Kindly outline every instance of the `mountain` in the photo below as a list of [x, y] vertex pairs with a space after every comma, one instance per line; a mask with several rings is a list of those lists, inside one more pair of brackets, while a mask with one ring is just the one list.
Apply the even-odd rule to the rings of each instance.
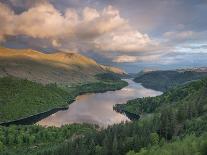
[[125, 74], [122, 70], [114, 67], [104, 66], [99, 64], [92, 59], [77, 53], [72, 53], [58, 52], [50, 54], [46, 54], [41, 52], [29, 49], [10, 49], [2, 47], [0, 49], [0, 77], [8, 76], [8, 75], [20, 78], [26, 79], [40, 83], [46, 84], [50, 83], [67, 84], [75, 83], [90, 82], [96, 80], [93, 76], [99, 73], [111, 72], [119, 74]]
[[157, 71], [143, 72], [143, 73], [138, 75], [134, 80], [135, 82], [142, 83], [142, 85], [148, 88], [149, 88], [161, 91], [165, 91], [168, 89], [178, 85], [183, 84], [190, 81], [197, 80], [202, 78], [207, 77], [207, 71], [203, 68], [200, 69], [196, 68], [197, 69], [175, 70]]
[[194, 68], [181, 69], [177, 69], [177, 71], [182, 72], [188, 71], [199, 72], [207, 72], [207, 67], [196, 67]]

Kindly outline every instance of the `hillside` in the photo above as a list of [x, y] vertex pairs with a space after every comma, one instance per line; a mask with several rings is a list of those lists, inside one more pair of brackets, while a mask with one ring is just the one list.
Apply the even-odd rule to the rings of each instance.
[[191, 154], [195, 154], [206, 155], [207, 151], [206, 131], [207, 127], [207, 123], [206, 119], [207, 115], [207, 78], [204, 79], [190, 82], [167, 91], [163, 95], [155, 97], [137, 98], [139, 99], [132, 100], [123, 105], [118, 105], [114, 108], [118, 111], [122, 112], [126, 111], [141, 116], [141, 119], [137, 122], [142, 122], [147, 120], [151, 120], [152, 126], [157, 127], [154, 133], [151, 132], [149, 139], [149, 143], [143, 148], [132, 148], [136, 151], [129, 151], [127, 155], [151, 155], [168, 154], [166, 155], [181, 154], [186, 155]]
[[[142, 115], [141, 120], [126, 123], [116, 124], [107, 128], [102, 130], [88, 126], [64, 126], [60, 128], [50, 127], [52, 128], [42, 128], [38, 126], [25, 126], [21, 127], [17, 126], [3, 127], [0, 131], [2, 137], [0, 140], [0, 151], [2, 148], [2, 155], [22, 154], [35, 155], [44, 155], [48, 154], [63, 155], [127, 155], [161, 155], [159, 154], [168, 155], [193, 155], [197, 154], [202, 155], [206, 155], [207, 151], [207, 139], [206, 141], [207, 131], [207, 79], [203, 79], [186, 84], [170, 90], [166, 92], [161, 96], [138, 99], [130, 101], [125, 105], [123, 107], [124, 109], [134, 113]], [[129, 106], [134, 108], [127, 109], [128, 105]]]
[[23, 50], [9, 49], [1, 47], [0, 50], [0, 77], [8, 76], [8, 75], [24, 79], [26, 79], [40, 83], [46, 84], [50, 83], [65, 84], [78, 83], [87, 82], [91, 82], [95, 80], [94, 75], [100, 73], [111, 72], [121, 74], [125, 73], [123, 71], [117, 68], [113, 67], [104, 66], [97, 63], [93, 60], [89, 58], [79, 54], [75, 53], [70, 53], [58, 52], [50, 54], [47, 54], [32, 50], [28, 49]]
[[[161, 107], [162, 108], [170, 106], [176, 106], [182, 108], [180, 112], [182, 112], [184, 116], [184, 110], [189, 110], [189, 113], [190, 112], [198, 110], [206, 111], [207, 95], [206, 97], [207, 83], [207, 78], [204, 79], [188, 83], [173, 88], [167, 91], [160, 96], [152, 97], [139, 98], [132, 100], [128, 101], [126, 104], [120, 104], [116, 105], [115, 109], [119, 111], [125, 111], [136, 114], [141, 116], [145, 116], [145, 114], [161, 111]], [[186, 111], [186, 115], [193, 115], [200, 112], [196, 112], [192, 114], [187, 114], [187, 112]]]
[[[120, 79], [113, 79], [110, 77], [106, 81], [104, 77], [100, 81], [97, 77], [97, 82], [90, 83], [78, 85], [74, 85], [73, 87], [60, 87], [56, 84], [51, 84], [43, 85], [39, 83], [34, 82], [13, 77], [4, 77], [0, 79], [0, 123], [15, 120], [33, 115], [53, 109], [57, 108], [68, 107], [68, 105], [74, 101], [76, 96], [83, 93], [101, 92], [120, 89], [128, 84]], [[97, 74], [100, 76], [104, 76], [104, 74]]]
[[153, 89], [161, 91], [165, 91], [168, 89], [178, 85], [183, 84], [187, 82], [200, 79], [204, 77], [207, 77], [207, 73], [206, 70], [196, 69], [192, 69], [190, 70], [184, 70], [166, 71], [153, 71], [144, 73], [134, 79], [135, 82], [142, 83], [142, 84], [144, 87]]

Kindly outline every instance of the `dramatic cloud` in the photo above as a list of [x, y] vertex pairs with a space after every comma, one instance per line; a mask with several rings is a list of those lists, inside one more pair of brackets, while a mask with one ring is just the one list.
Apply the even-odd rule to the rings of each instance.
[[[189, 58], [185, 54], [196, 54], [197, 57], [201, 53], [206, 56], [207, 50], [207, 32], [205, 16], [207, 13], [207, 4], [206, 0], [201, 0], [197, 1], [193, 0], [111, 0], [46, 0], [0, 0], [0, 44], [8, 47], [17, 48], [31, 48], [48, 52], [59, 50], [69, 51], [71, 50], [80, 52], [95, 59], [100, 63], [124, 65], [129, 69], [130, 64], [136, 64], [150, 67], [155, 64], [175, 64]], [[196, 59], [192, 63], [198, 64], [197, 58], [192, 58]], [[183, 55], [179, 54], [186, 53]]]
[[46, 38], [55, 37], [59, 35], [64, 33], [66, 24], [64, 19], [61, 15], [53, 6], [49, 4], [39, 5], [29, 9], [29, 10], [22, 13], [18, 15], [16, 14], [6, 6], [4, 4], [0, 3], [0, 10], [1, 10], [0, 14], [0, 18], [1, 22], [0, 27], [1, 30], [0, 35], [2, 39], [6, 39], [6, 36], [25, 35], [30, 36], [36, 38]]
[[85, 7], [82, 12], [80, 12], [74, 9], [68, 9], [63, 13], [56, 9], [52, 4], [48, 3], [38, 3], [33, 6], [27, 10], [19, 14], [17, 14], [4, 4], [0, 3], [0, 22], [1, 20], [0, 29], [1, 29], [0, 36], [0, 40], [5, 40], [9, 36], [26, 35], [35, 38], [46, 39], [51, 40], [51, 44], [55, 47], [61, 47], [62, 44], [66, 44], [63, 46], [69, 46], [66, 48], [85, 48], [94, 50], [109, 51], [145, 51], [155, 47], [156, 45], [150, 38], [147, 34], [143, 34], [133, 29], [125, 19], [120, 16], [119, 10], [111, 6], [106, 7], [101, 11], [89, 7]]
[[122, 31], [117, 31], [109, 34], [108, 36], [104, 36], [99, 38], [95, 40], [96, 46], [97, 48], [101, 50], [116, 51], [128, 51], [132, 52], [133, 51], [137, 52], [142, 51], [142, 52], [150, 50], [151, 48], [155, 49], [156, 45], [156, 43], [151, 40], [147, 34], [143, 34], [139, 32], [134, 30], [134, 31], [129, 28], [129, 29]]

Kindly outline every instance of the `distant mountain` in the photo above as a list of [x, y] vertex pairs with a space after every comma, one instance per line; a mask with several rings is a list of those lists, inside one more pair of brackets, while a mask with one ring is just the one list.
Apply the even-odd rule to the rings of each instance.
[[194, 68], [181, 69], [177, 69], [177, 71], [182, 72], [190, 71], [197, 72], [207, 72], [207, 67], [196, 67]]
[[157, 71], [143, 72], [137, 76], [134, 80], [135, 82], [142, 83], [145, 87], [161, 91], [165, 91], [168, 89], [178, 85], [183, 84], [187, 82], [200, 79], [204, 77], [207, 77], [207, 72], [205, 69], [195, 68], [193, 69], [187, 69], [177, 70], [161, 71]]
[[48, 54], [43, 53], [29, 49], [19, 50], [15, 49], [11, 49], [0, 47], [0, 77], [3, 77], [9, 75], [45, 84], [50, 83], [66, 84], [73, 83], [79, 83], [93, 81], [95, 80], [94, 74], [95, 75], [99, 73], [111, 72], [119, 74], [125, 74], [122, 70], [114, 67], [104, 66], [99, 64], [92, 59], [84, 56], [77, 53], [69, 53], [59, 52]]

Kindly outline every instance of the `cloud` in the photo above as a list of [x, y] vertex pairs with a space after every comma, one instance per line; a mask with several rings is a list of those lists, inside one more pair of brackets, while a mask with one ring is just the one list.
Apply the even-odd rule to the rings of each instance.
[[48, 4], [44, 4], [35, 6], [24, 12], [18, 15], [16, 14], [6, 6], [4, 4], [0, 3], [0, 11], [1, 9], [0, 16], [1, 23], [0, 26], [1, 32], [0, 34], [1, 38], [7, 39], [6, 38], [6, 36], [10, 36], [23, 35], [30, 36], [34, 38], [50, 38], [55, 37], [63, 33], [64, 33], [66, 24], [63, 17], [52, 5]]
[[136, 62], [137, 60], [138, 59], [134, 56], [122, 55], [117, 57], [112, 61], [115, 62], [121, 63], [128, 62]]
[[201, 49], [205, 49], [206, 51], [207, 47], [207, 44], [196, 44], [192, 45], [188, 45], [184, 47], [189, 48], [193, 50]]
[[170, 50], [174, 52], [187, 53], [205, 53], [207, 52], [206, 48], [207, 40], [206, 42], [207, 36], [207, 31], [196, 31], [191, 30], [187, 31], [170, 31], [163, 34], [164, 41], [162, 43], [165, 47], [168, 46]]
[[153, 61], [158, 60], [160, 59], [162, 55], [158, 54], [154, 54], [156, 55], [146, 55], [138, 56], [122, 55], [118, 56], [113, 59], [113, 62], [122, 63], [128, 63], [139, 62], [137, 61], [142, 62], [149, 62]]
[[[106, 7], [102, 10], [98, 10], [90, 7], [85, 7], [82, 12], [73, 8], [69, 8], [62, 12], [56, 9], [52, 4], [48, 2], [42, 3], [36, 3], [27, 5], [31, 7], [18, 14], [17, 14], [10, 8], [6, 5], [0, 2], [0, 22], [0, 41], [6, 40], [8, 36], [27, 36], [38, 39], [43, 39], [50, 40], [51, 44], [55, 47], [66, 48], [74, 48], [79, 50], [90, 49], [88, 50], [109, 51], [124, 51], [128, 52], [139, 51], [149, 51], [157, 49], [160, 46], [154, 41], [146, 34], [144, 34], [136, 30], [131, 27], [127, 20], [120, 16], [119, 10], [110, 5]], [[17, 5], [19, 4], [15, 0], [12, 2]]]
[[192, 35], [193, 37], [195, 33], [192, 31], [188, 31], [176, 32], [170, 31], [172, 32], [168, 32], [164, 33], [164, 36], [168, 38], [177, 39], [187, 39], [192, 37]]
[[147, 34], [143, 34], [137, 31], [133, 30], [132, 30], [129, 28], [125, 29], [127, 30], [120, 31], [116, 31], [112, 33], [109, 34], [109, 35], [97, 38], [95, 41], [96, 48], [100, 49], [98, 50], [116, 51], [122, 51], [137, 52], [142, 51], [142, 52], [150, 50], [151, 48], [155, 49], [156, 45], [156, 44]]
[[196, 42], [194, 41], [198, 42], [196, 43], [206, 41], [206, 39], [207, 31], [196, 31], [190, 30], [188, 31], [173, 31], [165, 32], [163, 35], [164, 38], [169, 42], [173, 42], [178, 44], [181, 43], [179, 44], [186, 42]]

